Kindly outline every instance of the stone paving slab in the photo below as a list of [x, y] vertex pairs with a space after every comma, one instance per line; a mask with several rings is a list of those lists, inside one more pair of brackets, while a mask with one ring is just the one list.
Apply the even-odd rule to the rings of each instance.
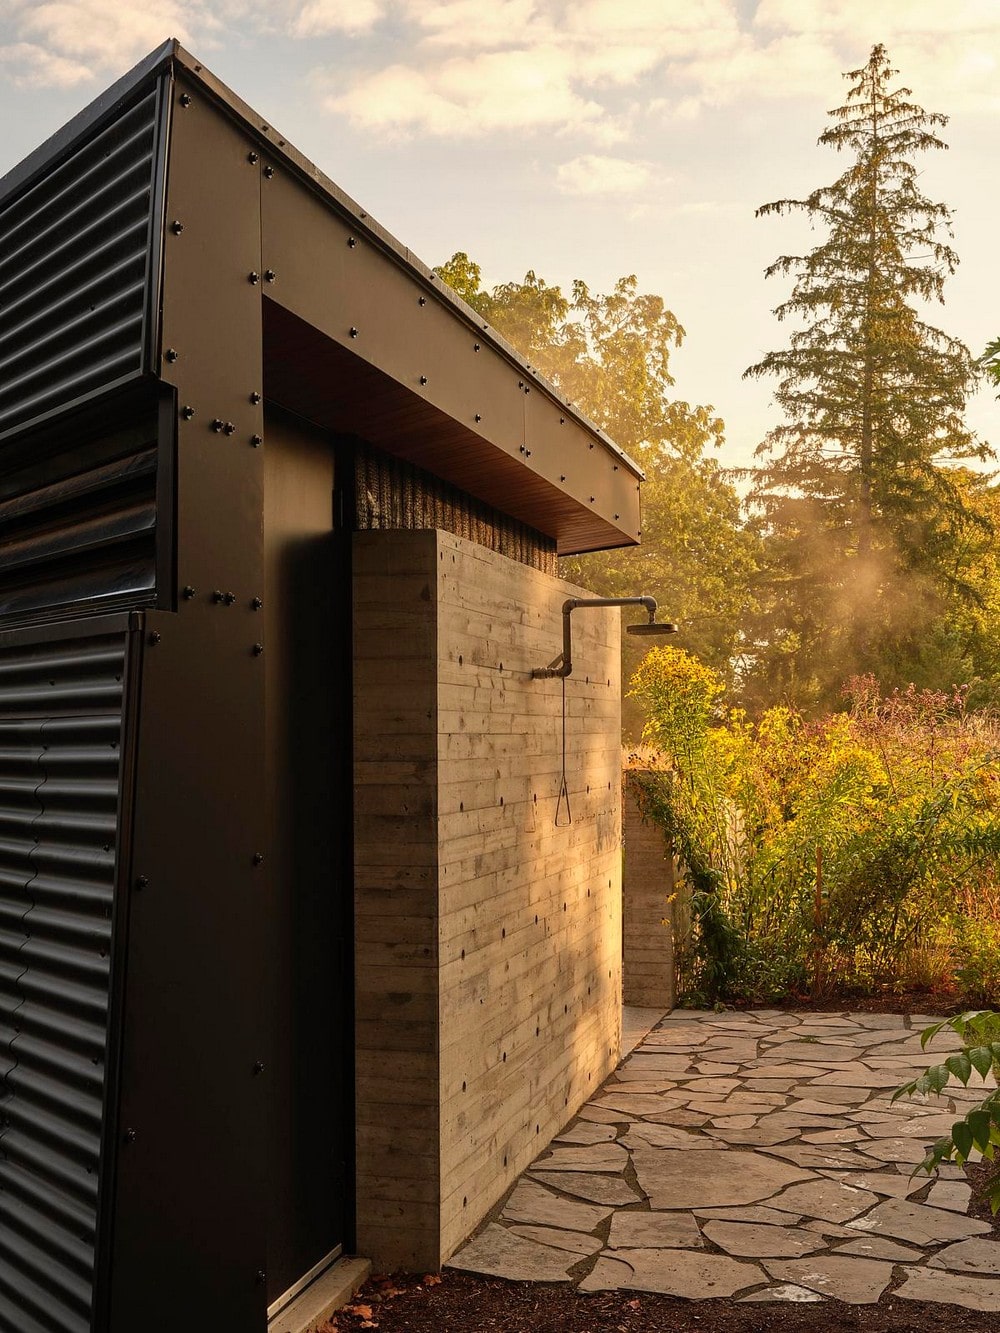
[[898, 1015], [800, 1015], [761, 1010], [742, 1014], [685, 1012], [668, 1015], [639, 1041], [633, 1053], [529, 1169], [497, 1212], [453, 1258], [453, 1267], [519, 1280], [575, 1283], [580, 1291], [623, 1290], [661, 1292], [694, 1301], [724, 1296], [755, 1303], [837, 1301], [857, 1305], [874, 1304], [887, 1289], [902, 1298], [1000, 1312], [1000, 1247], [989, 1224], [965, 1216], [970, 1193], [961, 1169], [946, 1163], [935, 1180], [912, 1172], [926, 1149], [982, 1091], [949, 1088], [946, 1096], [891, 1101], [891, 1091], [957, 1045], [954, 1033], [942, 1033], [928, 1052], [921, 1051], [918, 1031], [932, 1021]]

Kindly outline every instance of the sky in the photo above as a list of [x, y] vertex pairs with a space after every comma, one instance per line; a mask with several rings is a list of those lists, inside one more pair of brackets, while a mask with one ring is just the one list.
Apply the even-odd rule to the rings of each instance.
[[[166, 37], [175, 36], [428, 265], [463, 249], [481, 265], [486, 286], [522, 278], [528, 269], [564, 287], [582, 277], [595, 292], [634, 272], [642, 289], [661, 295], [687, 331], [673, 362], [677, 397], [714, 406], [728, 427], [720, 462], [745, 466], [767, 430], [781, 420], [768, 383], [742, 380], [745, 368], [788, 339], [770, 311], [790, 292], [788, 280], [763, 278], [764, 268], [779, 255], [806, 251], [820, 239], [803, 218], [754, 218], [756, 206], [833, 182], [847, 163], [815, 142], [847, 90], [843, 72], [864, 64], [874, 43], [884, 42], [903, 83], [925, 109], [948, 114], [947, 151], [923, 155], [922, 191], [953, 209], [954, 246], [963, 262], [929, 320], [979, 353], [1000, 330], [998, 121], [1000, 117], [1000, 0], [611, 0], [145, 0], [0, 0], [0, 176]], [[986, 389], [969, 402], [968, 424], [1000, 447], [1000, 406]]]

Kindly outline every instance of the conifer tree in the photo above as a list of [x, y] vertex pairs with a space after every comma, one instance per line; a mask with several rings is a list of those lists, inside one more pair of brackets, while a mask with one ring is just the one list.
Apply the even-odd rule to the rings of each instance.
[[836, 679], [862, 669], [905, 678], [908, 652], [950, 597], [966, 595], [951, 554], [956, 533], [975, 519], [948, 464], [992, 454], [964, 425], [965, 400], [974, 383], [975, 365], [966, 346], [924, 320], [927, 302], [943, 302], [943, 283], [959, 262], [950, 244], [950, 210], [921, 194], [915, 158], [946, 146], [936, 133], [948, 117], [921, 109], [906, 87], [892, 87], [896, 74], [882, 45], [875, 45], [865, 66], [845, 74], [850, 90], [818, 142], [851, 157], [839, 179], [801, 199], [782, 199], [760, 207], [757, 216], [803, 212], [824, 237], [808, 254], [780, 256], [765, 273], [794, 278], [791, 296], [774, 310], [778, 319], [800, 322], [786, 348], [769, 353], [744, 373], [751, 377], [776, 376], [775, 398], [786, 418], [760, 444], [751, 495], [772, 553], [770, 588], [762, 600], [769, 620], [758, 628], [761, 669], [771, 679], [765, 694], [785, 690], [829, 704]]

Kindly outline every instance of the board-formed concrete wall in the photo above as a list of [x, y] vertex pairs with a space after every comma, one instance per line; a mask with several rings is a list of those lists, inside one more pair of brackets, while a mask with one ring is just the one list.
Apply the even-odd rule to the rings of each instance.
[[677, 868], [661, 827], [643, 816], [640, 794], [641, 773], [626, 770], [624, 788], [623, 837], [624, 845], [623, 902], [623, 1003], [628, 1005], [672, 1010], [676, 999], [674, 959], [674, 926], [678, 885]]
[[555, 824], [562, 763], [562, 682], [529, 676], [561, 652], [561, 605], [580, 590], [441, 531], [359, 533], [354, 553], [356, 872], [358, 1249], [381, 1267], [433, 1268], [443, 1262], [616, 1064], [620, 1047], [621, 960], [619, 630], [616, 611], [574, 612], [574, 674], [566, 683], [566, 760], [572, 822]]

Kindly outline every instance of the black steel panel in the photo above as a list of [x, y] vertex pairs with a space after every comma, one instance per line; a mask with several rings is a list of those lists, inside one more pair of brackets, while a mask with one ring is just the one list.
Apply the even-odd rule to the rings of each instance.
[[247, 1333], [266, 1329], [266, 1196], [265, 1121], [272, 1065], [269, 872], [264, 801], [264, 677], [267, 643], [263, 622], [262, 492], [263, 434], [260, 289], [247, 276], [260, 271], [259, 172], [247, 139], [195, 84], [174, 88], [166, 216], [184, 229], [167, 228], [164, 258], [162, 376], [176, 388], [176, 612], [147, 612], [138, 726], [131, 882], [149, 881], [130, 901], [121, 1052], [120, 1116], [107, 1322], [113, 1333], [169, 1333], [192, 1324]]
[[0, 204], [0, 442], [45, 415], [144, 372], [154, 286], [153, 240], [159, 217], [157, 198], [163, 150], [162, 108], [165, 104], [160, 84], [155, 84], [46, 171]]
[[126, 631], [103, 624], [48, 632], [41, 643], [11, 634], [0, 637], [0, 1182], [0, 1327], [25, 1332], [91, 1333], [104, 1124], [123, 707], [126, 669]]

